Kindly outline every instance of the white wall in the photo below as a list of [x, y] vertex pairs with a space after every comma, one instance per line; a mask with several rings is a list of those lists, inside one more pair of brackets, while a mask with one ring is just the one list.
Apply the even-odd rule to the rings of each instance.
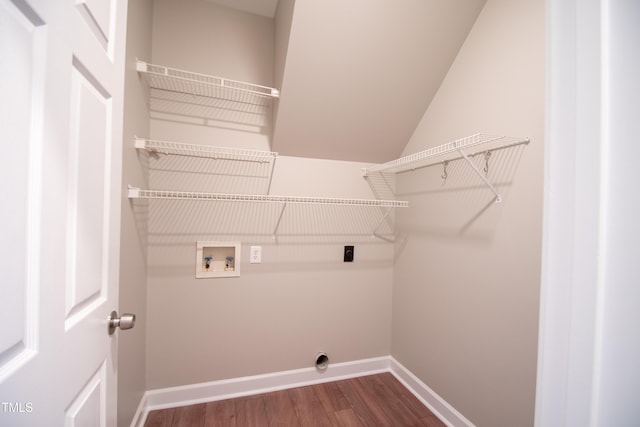
[[[152, 58], [140, 58], [164, 66], [265, 86], [273, 86], [274, 28], [273, 19], [232, 9], [201, 0], [155, 0], [154, 5]], [[166, 122], [191, 124], [188, 142], [250, 149], [269, 150], [272, 130], [272, 109], [256, 109], [254, 105], [238, 103], [231, 109], [219, 108], [207, 111], [207, 119], [202, 119], [199, 110], [185, 109], [183, 104], [168, 111], [172, 114], [168, 117], [165, 113], [152, 112], [152, 118], [160, 118]], [[181, 141], [185, 138], [181, 126], [166, 126], [160, 131], [151, 130], [161, 139]], [[162, 125], [152, 121], [152, 127]]]
[[131, 312], [136, 314], [137, 319], [135, 328], [118, 334], [118, 426], [129, 426], [147, 385], [145, 380], [147, 289], [146, 265], [147, 245], [147, 206], [138, 202], [135, 206], [126, 198], [128, 184], [144, 188], [147, 186], [148, 180], [144, 157], [139, 158], [137, 150], [133, 148], [133, 139], [135, 135], [144, 135], [149, 133], [149, 119], [142, 87], [138, 79], [135, 64], [136, 57], [150, 56], [153, 0], [137, 0], [129, 2], [127, 32], [123, 144], [122, 209], [120, 255], [120, 281], [119, 302], [120, 312]]
[[[442, 184], [442, 165], [401, 174], [397, 182], [399, 198], [408, 198], [412, 207], [397, 214], [399, 241], [395, 248], [392, 343], [392, 355], [477, 426], [524, 426], [533, 424], [536, 371], [542, 211], [544, 123], [544, 2], [540, 0], [488, 0], [437, 94], [404, 151], [408, 154], [478, 132], [531, 138], [530, 145], [494, 152], [490, 160], [488, 176], [503, 194], [503, 204], [492, 203], [493, 196], [462, 160], [449, 164], [447, 181]], [[482, 156], [473, 158], [481, 169], [484, 165]]]
[[[369, 237], [382, 211], [363, 208], [287, 205], [275, 241], [272, 237], [280, 214], [280, 205], [153, 201], [149, 204], [147, 387], [151, 389], [314, 366], [316, 352], [325, 350], [333, 363], [387, 355], [390, 351], [392, 245]], [[272, 84], [274, 26], [271, 19], [249, 15], [200, 1], [178, 2], [155, 0], [152, 62], [267, 85]], [[162, 157], [149, 159], [150, 187], [199, 191], [264, 193], [270, 172], [260, 165], [232, 165], [226, 161]], [[277, 158], [270, 194], [374, 199], [371, 188], [361, 176], [361, 163], [282, 157]], [[151, 123], [151, 137], [203, 144], [268, 150], [268, 131], [222, 122], [193, 124], [165, 115], [155, 115]], [[197, 240], [242, 240], [241, 277], [235, 278], [195, 279], [195, 249]], [[262, 264], [248, 264], [248, 251], [251, 244], [263, 246]], [[343, 245], [356, 244], [355, 263], [342, 263]], [[257, 54], [268, 50], [268, 57]]]
[[294, 10], [295, 0], [279, 0], [278, 3], [274, 20], [274, 84], [275, 87], [281, 88], [283, 79], [290, 37], [291, 28]]
[[216, 5], [202, 0], [156, 0], [154, 12], [153, 47], [153, 60], [159, 64], [201, 73], [268, 86], [273, 85], [273, 58], [274, 54], [273, 31], [273, 20], [262, 16], [249, 14], [241, 11]]
[[[363, 219], [364, 211], [341, 207], [287, 206], [275, 242], [271, 235], [277, 222], [280, 207], [276, 205], [249, 204], [238, 206], [222, 204], [171, 202], [158, 202], [151, 205], [149, 261], [149, 283], [148, 382], [150, 389], [313, 366], [315, 354], [319, 351], [326, 351], [333, 362], [348, 361], [389, 354], [392, 246], [361, 235], [345, 241], [359, 224], [352, 217]], [[293, 195], [304, 193], [360, 196], [370, 190], [363, 182], [363, 188], [345, 188], [340, 181], [326, 177], [342, 177], [359, 173], [361, 164], [346, 162], [330, 162], [311, 159], [281, 158], [274, 178], [273, 193]], [[199, 240], [239, 240], [243, 241], [241, 275], [237, 278], [195, 279], [195, 242]], [[263, 247], [262, 264], [248, 264], [248, 251], [251, 244]], [[356, 244], [356, 262], [342, 263], [343, 244]], [[167, 321], [167, 314], [172, 318], [180, 321]], [[302, 187], [299, 182], [312, 183]]]

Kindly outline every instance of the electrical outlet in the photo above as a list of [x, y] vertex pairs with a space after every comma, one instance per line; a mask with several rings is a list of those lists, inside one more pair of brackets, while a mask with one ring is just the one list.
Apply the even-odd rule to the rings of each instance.
[[354, 258], [354, 246], [344, 246], [344, 262], [353, 262]]
[[250, 249], [250, 263], [261, 263], [262, 247], [260, 246], [251, 246]]

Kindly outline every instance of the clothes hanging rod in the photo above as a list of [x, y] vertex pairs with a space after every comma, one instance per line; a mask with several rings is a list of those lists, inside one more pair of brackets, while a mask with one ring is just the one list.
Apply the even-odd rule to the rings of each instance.
[[134, 187], [129, 187], [128, 193], [128, 197], [132, 199], [159, 199], [182, 200], [220, 201], [237, 202], [250, 202], [283, 203], [312, 204], [321, 205], [337, 205], [371, 207], [392, 207], [397, 208], [404, 207], [408, 207], [408, 201], [384, 200], [380, 200], [332, 198], [316, 197], [292, 196], [263, 195], [190, 192], [158, 190], [145, 190]]
[[270, 162], [278, 156], [278, 152], [263, 151], [222, 147], [199, 145], [168, 141], [146, 139], [136, 137], [134, 141], [135, 148], [163, 154], [218, 159], [266, 163]]

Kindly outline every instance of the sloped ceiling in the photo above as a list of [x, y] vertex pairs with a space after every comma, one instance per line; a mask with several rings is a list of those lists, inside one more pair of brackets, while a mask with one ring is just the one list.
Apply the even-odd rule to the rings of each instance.
[[[436, 92], [486, 0], [279, 0], [278, 8], [289, 8], [285, 23], [276, 11], [275, 82], [280, 85], [281, 96], [276, 105], [272, 149], [282, 155], [379, 163], [398, 158]], [[288, 29], [288, 37], [278, 37], [278, 26]], [[278, 56], [278, 50], [286, 52]]]

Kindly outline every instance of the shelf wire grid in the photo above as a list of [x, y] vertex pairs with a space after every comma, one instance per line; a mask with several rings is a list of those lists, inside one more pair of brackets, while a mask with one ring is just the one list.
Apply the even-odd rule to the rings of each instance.
[[267, 195], [239, 194], [215, 193], [173, 191], [159, 190], [144, 190], [136, 188], [129, 188], [129, 198], [136, 199], [157, 199], [180, 200], [197, 200], [241, 202], [282, 203], [328, 205], [363, 206], [378, 207], [388, 207], [393, 208], [408, 207], [407, 201], [334, 198], [313, 197], [301, 196], [289, 196]]
[[147, 63], [143, 61], [138, 61], [137, 70], [144, 78], [150, 88], [171, 92], [216, 99], [223, 99], [241, 103], [269, 106], [272, 100], [279, 97], [279, 91], [274, 88], [213, 76]]
[[370, 173], [379, 172], [400, 172], [413, 169], [417, 165], [427, 160], [453, 153], [457, 153], [461, 149], [479, 145], [497, 142], [508, 143], [527, 142], [529, 139], [503, 136], [482, 134], [478, 133], [467, 137], [456, 140], [434, 147], [378, 165], [374, 165], [365, 169], [365, 176]]
[[136, 148], [143, 149], [153, 152], [159, 153], [195, 157], [202, 157], [206, 158], [267, 163], [275, 159], [279, 155], [276, 152], [253, 150], [201, 145], [159, 140], [153, 140], [137, 138], [135, 142]]

